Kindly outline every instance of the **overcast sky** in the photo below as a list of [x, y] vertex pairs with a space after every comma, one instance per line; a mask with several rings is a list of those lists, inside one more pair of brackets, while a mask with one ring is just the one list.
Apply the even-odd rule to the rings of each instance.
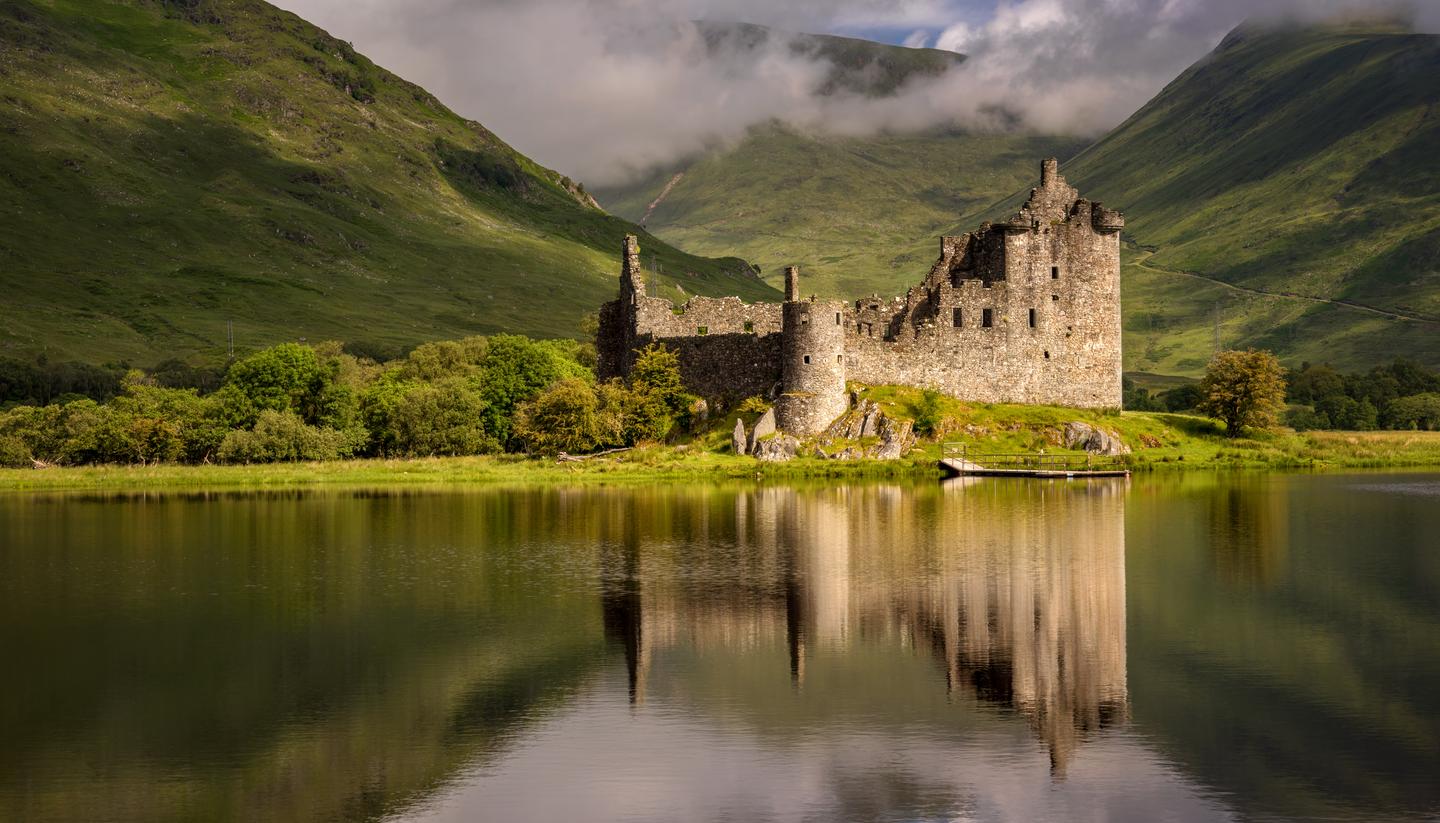
[[[1246, 18], [1316, 17], [1376, 8], [1376, 2], [1349, 0], [274, 0], [354, 45], [377, 62], [428, 89], [461, 114], [479, 121], [534, 159], [593, 185], [611, 184], [741, 137], [750, 126], [775, 119], [815, 132], [853, 134], [953, 125], [977, 129], [1014, 128], [1013, 118], [996, 116], [997, 106], [1020, 118], [1020, 128], [1049, 133], [1096, 135], [1119, 123]], [[913, 84], [894, 99], [879, 100], [810, 94], [828, 67], [795, 56], [781, 44], [764, 52], [708, 58], [689, 20], [750, 21], [792, 31], [844, 34], [968, 53], [972, 60], [940, 80]], [[1440, 25], [1440, 0], [1418, 0], [1408, 11], [1427, 32]]]

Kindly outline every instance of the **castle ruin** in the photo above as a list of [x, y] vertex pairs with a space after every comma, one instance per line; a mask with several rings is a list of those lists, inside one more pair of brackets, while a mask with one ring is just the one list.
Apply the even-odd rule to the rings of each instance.
[[626, 376], [638, 349], [657, 341], [678, 352], [685, 385], [706, 398], [732, 401], [755, 395], [773, 396], [779, 429], [800, 436], [817, 434], [849, 408], [847, 382], [931, 388], [964, 400], [1118, 409], [1122, 401], [1120, 274], [1120, 238], [1124, 215], [1084, 198], [1060, 176], [1057, 159], [1043, 162], [1041, 182], [1018, 213], [1002, 224], [985, 223], [969, 234], [941, 238], [940, 257], [923, 281], [901, 297], [844, 302], [801, 297], [798, 269], [786, 269], [784, 302], [746, 304], [738, 298], [693, 297], [681, 306], [646, 295], [636, 237], [625, 238], [619, 298], [602, 306], [597, 342], [601, 378]]

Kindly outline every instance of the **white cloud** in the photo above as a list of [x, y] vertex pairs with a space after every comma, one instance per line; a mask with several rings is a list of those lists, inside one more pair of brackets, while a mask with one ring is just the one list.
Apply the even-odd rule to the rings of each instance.
[[[883, 0], [320, 0], [280, 0], [281, 4], [350, 41], [381, 64], [426, 87], [462, 114], [479, 120], [536, 160], [594, 184], [611, 183], [741, 137], [753, 125], [778, 119], [803, 129], [848, 134], [954, 125], [980, 129], [1020, 127], [1050, 133], [1096, 134], [1120, 122], [1246, 17], [1319, 16], [1376, 5], [1350, 0], [997, 0]], [[831, 67], [793, 54], [778, 37], [757, 51], [710, 53], [693, 23], [695, 19], [751, 21], [793, 31], [915, 30], [908, 43], [918, 46], [936, 31], [935, 47], [970, 54], [970, 61], [938, 81], [911, 84], [900, 97], [878, 100], [843, 94], [821, 98], [812, 93]], [[1428, 31], [1440, 24], [1440, 2], [1428, 0], [1417, 15]]]

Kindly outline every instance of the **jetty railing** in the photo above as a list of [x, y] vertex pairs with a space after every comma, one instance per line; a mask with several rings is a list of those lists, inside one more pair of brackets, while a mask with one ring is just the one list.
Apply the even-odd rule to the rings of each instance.
[[1050, 471], [1099, 471], [1124, 469], [1129, 463], [1124, 456], [1064, 453], [1053, 454], [1044, 452], [1022, 453], [995, 453], [971, 451], [967, 443], [944, 443], [942, 457], [959, 459], [989, 469], [1004, 469]]

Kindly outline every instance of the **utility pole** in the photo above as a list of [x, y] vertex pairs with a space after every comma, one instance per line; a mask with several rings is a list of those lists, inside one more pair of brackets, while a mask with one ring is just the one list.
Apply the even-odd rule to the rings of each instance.
[[227, 358], [233, 361], [234, 349], [233, 320], [227, 320], [227, 331], [228, 351]]

